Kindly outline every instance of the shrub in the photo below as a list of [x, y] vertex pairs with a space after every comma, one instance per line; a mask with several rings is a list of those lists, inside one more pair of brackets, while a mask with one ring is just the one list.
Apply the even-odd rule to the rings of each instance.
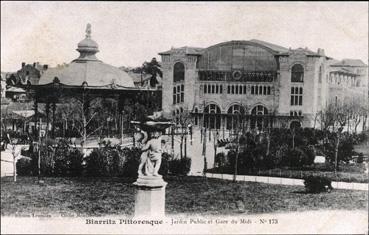
[[293, 149], [289, 150], [283, 161], [284, 163], [284, 165], [292, 167], [302, 167], [307, 160], [308, 158], [304, 152], [300, 149], [298, 148]]
[[53, 152], [52, 153], [48, 155], [53, 155], [52, 170], [52, 175], [61, 176], [76, 176], [81, 175], [82, 171], [82, 161], [83, 155], [79, 150], [75, 148], [71, 148], [66, 140], [60, 140], [55, 149], [49, 149]]
[[303, 147], [302, 149], [304, 153], [303, 160], [303, 165], [310, 165], [314, 163], [315, 156], [317, 155], [316, 152], [315, 147], [312, 145], [308, 145], [310, 146]]
[[122, 176], [134, 178], [137, 178], [138, 174], [137, 172], [140, 161], [141, 150], [138, 148], [134, 148], [130, 149], [128, 148], [124, 148], [123, 151], [124, 157], [125, 155], [125, 160], [124, 162]]
[[[54, 146], [49, 145], [47, 146], [43, 145], [40, 149], [40, 153], [41, 175], [46, 176], [77, 176], [81, 174], [82, 170], [82, 159], [83, 155], [78, 149], [70, 147], [67, 141], [61, 139], [56, 145], [54, 142]], [[19, 165], [19, 170], [20, 174], [25, 175], [38, 175], [38, 151], [34, 151], [31, 144], [29, 151], [22, 152], [22, 155], [27, 156], [31, 158], [28, 162], [23, 160]]]
[[253, 151], [254, 161], [256, 168], [262, 169], [266, 168], [265, 164], [266, 148], [261, 144], [260, 144], [256, 146]]
[[120, 176], [124, 175], [126, 160], [132, 153], [128, 148], [122, 149], [118, 146], [111, 146], [109, 142], [102, 147], [98, 149], [94, 149], [90, 155], [86, 159], [86, 174], [89, 176]]
[[225, 165], [226, 163], [226, 157], [224, 153], [222, 152], [218, 153], [217, 153], [215, 157], [215, 163], [217, 167], [221, 167]]
[[307, 192], [311, 193], [330, 192], [333, 188], [331, 184], [331, 180], [326, 177], [314, 176], [309, 176], [305, 178], [304, 177], [304, 182], [305, 188]]
[[357, 163], [362, 164], [360, 163], [364, 163], [363, 162], [364, 157], [363, 159], [363, 153], [360, 153], [357, 159]]
[[249, 172], [254, 169], [255, 165], [254, 156], [252, 151], [249, 151], [247, 150], [239, 154], [238, 165], [238, 172], [241, 174]]
[[169, 162], [171, 158], [171, 155], [167, 153], [164, 152], [162, 155], [162, 160], [161, 165], [159, 170], [159, 174], [165, 176], [167, 176], [169, 172]]
[[189, 173], [191, 166], [191, 159], [187, 157], [186, 158], [178, 159], [170, 159], [169, 162], [169, 170], [170, 174], [175, 175], [186, 175]]
[[264, 164], [263, 164], [266, 169], [271, 169], [275, 167], [276, 166], [276, 162], [274, 161], [274, 157], [270, 154], [268, 155], [266, 155], [264, 159]]
[[276, 148], [275, 155], [273, 158], [273, 159], [275, 166], [279, 166], [283, 164], [283, 160], [285, 159], [288, 154], [288, 145], [286, 144], [282, 144]]
[[227, 162], [225, 168], [229, 168], [234, 169], [235, 162], [236, 158], [236, 153], [233, 149], [229, 151], [227, 155]]
[[31, 162], [31, 160], [24, 158], [20, 159], [19, 159], [16, 164], [17, 172], [18, 175], [21, 176], [29, 176], [33, 174], [33, 170]]

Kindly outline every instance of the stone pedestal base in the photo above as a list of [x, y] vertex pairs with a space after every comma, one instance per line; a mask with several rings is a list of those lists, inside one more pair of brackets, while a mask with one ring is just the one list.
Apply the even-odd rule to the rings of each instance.
[[139, 176], [137, 180], [134, 184], [137, 188], [135, 200], [135, 217], [165, 217], [165, 188], [167, 183], [163, 181], [162, 176]]

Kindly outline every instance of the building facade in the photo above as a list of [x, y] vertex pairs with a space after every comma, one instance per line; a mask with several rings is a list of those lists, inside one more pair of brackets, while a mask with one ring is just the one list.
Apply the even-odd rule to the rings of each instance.
[[163, 72], [163, 89], [162, 106], [165, 114], [175, 119], [187, 110], [191, 113], [194, 125], [207, 127], [213, 129], [233, 129], [240, 126], [240, 122], [245, 122], [248, 128], [262, 128], [269, 125], [280, 126], [287, 126], [296, 125], [306, 127], [315, 126], [314, 119], [317, 113], [336, 97], [341, 100], [346, 96], [350, 98], [357, 96], [366, 102], [368, 98], [368, 80], [367, 65], [358, 60], [351, 60], [337, 61], [325, 55], [323, 48], [315, 52], [306, 48], [290, 49], [258, 40], [232, 41], [221, 43], [205, 48], [184, 47], [176, 48], [160, 53]]
[[22, 85], [26, 85], [30, 84], [33, 85], [37, 85], [43, 73], [48, 69], [48, 65], [42, 65], [38, 62], [36, 62], [32, 64], [27, 64], [24, 62], [22, 62], [21, 69], [17, 71], [15, 75], [17, 79], [17, 83]]

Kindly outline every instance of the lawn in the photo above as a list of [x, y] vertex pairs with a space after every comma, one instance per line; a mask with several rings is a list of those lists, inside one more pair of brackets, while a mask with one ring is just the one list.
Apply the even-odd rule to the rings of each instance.
[[[322, 209], [331, 210], [341, 209], [352, 210], [368, 210], [368, 193], [364, 191], [334, 190], [330, 193], [314, 194], [304, 194], [304, 187], [298, 186], [287, 186], [248, 182], [233, 182], [216, 179], [206, 179], [199, 177], [170, 177], [166, 179], [168, 183], [166, 193], [166, 214], [190, 214], [213, 215], [219, 214], [224, 215], [234, 215], [240, 213], [266, 213], [290, 211], [318, 210]], [[133, 179], [115, 178], [45, 178], [45, 185], [38, 185], [36, 177], [19, 177], [16, 183], [12, 182], [10, 177], [1, 179], [1, 216], [24, 216], [32, 213], [39, 214], [47, 214], [59, 217], [61, 213], [85, 216], [124, 215], [132, 215], [134, 210], [134, 195], [135, 189], [132, 185]]]

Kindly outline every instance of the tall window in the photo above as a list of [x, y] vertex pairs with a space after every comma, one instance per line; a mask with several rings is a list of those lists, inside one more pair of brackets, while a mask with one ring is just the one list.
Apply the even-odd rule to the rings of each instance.
[[238, 105], [234, 105], [230, 107], [227, 112], [227, 129], [239, 129], [242, 124], [242, 117], [244, 116], [245, 112], [244, 108], [242, 106]]
[[291, 72], [291, 82], [303, 82], [304, 74], [304, 70], [303, 66], [299, 64], [296, 64], [292, 67]]
[[265, 116], [268, 115], [268, 111], [267, 108], [261, 105], [258, 105], [251, 110], [251, 114], [252, 114], [250, 125], [251, 129], [257, 128], [260, 130], [264, 128], [262, 127], [267, 127], [268, 125], [268, 117]]
[[176, 104], [177, 103], [177, 99], [175, 98], [177, 97], [176, 94], [177, 96], [177, 91], [176, 87], [173, 87], [173, 104]]
[[221, 123], [221, 115], [220, 117], [221, 111], [218, 105], [214, 104], [209, 104], [211, 105], [206, 106], [204, 112], [204, 119], [205, 117], [204, 123], [205, 127], [212, 129], [220, 129]]
[[199, 119], [198, 114], [198, 110], [197, 106], [194, 110], [194, 124], [197, 125], [198, 125]]
[[[183, 64], [183, 63], [178, 62], [174, 64], [173, 73], [174, 86], [173, 89], [173, 104], [183, 103], [184, 101], [184, 86], [183, 82], [185, 77], [185, 68]], [[179, 82], [182, 82], [178, 84], [175, 84]]]
[[173, 87], [173, 104], [183, 103], [184, 101], [184, 84], [179, 84], [181, 85], [177, 85]]
[[319, 78], [318, 76], [318, 82], [321, 83], [322, 83], [322, 66], [320, 66], [319, 69], [319, 76], [318, 74]]
[[177, 82], [184, 81], [185, 75], [185, 68], [183, 64], [184, 63], [177, 62], [174, 66], [173, 72], [173, 76], [174, 82]]
[[291, 96], [290, 105], [293, 106], [301, 106], [302, 104], [303, 92], [303, 88], [301, 87], [291, 87]]

